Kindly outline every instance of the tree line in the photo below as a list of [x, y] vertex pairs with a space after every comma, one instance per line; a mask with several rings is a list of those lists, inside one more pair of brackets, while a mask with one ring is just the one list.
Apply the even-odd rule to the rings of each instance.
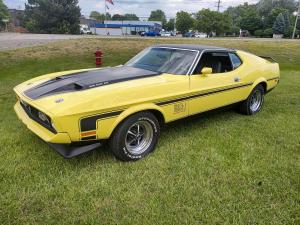
[[9, 19], [9, 15], [8, 10], [6, 6], [3, 2], [4, 1], [0, 0], [0, 28], [4, 27], [5, 25], [4, 21], [2, 20]]
[[[246, 3], [234, 7], [230, 7], [223, 12], [218, 12], [207, 9], [203, 9], [196, 13], [191, 14], [183, 11], [177, 13], [176, 18], [176, 27], [180, 32], [184, 33], [190, 30], [194, 30], [209, 34], [213, 32], [219, 35], [238, 35], [240, 30], [247, 30], [251, 35], [261, 37], [272, 37], [273, 33], [277, 34], [281, 34], [287, 37], [291, 37], [292, 32], [296, 17], [292, 14], [297, 10], [297, 4], [295, 0], [279, 0], [275, 1], [269, 0], [261, 0], [256, 4], [250, 4]], [[297, 33], [300, 34], [300, 25], [298, 22]]]
[[[190, 13], [183, 11], [178, 12], [174, 18], [168, 20], [163, 10], [155, 10], [150, 13], [149, 21], [161, 21], [164, 29], [171, 31], [176, 29], [182, 33], [193, 31], [203, 32], [209, 35], [213, 33], [220, 36], [233, 36], [238, 35], [240, 30], [247, 30], [251, 35], [261, 37], [270, 37], [274, 34], [281, 34], [286, 37], [290, 37], [293, 30], [293, 25], [296, 18], [293, 14], [297, 9], [297, 4], [295, 0], [261, 0], [256, 4], [251, 4], [245, 3], [234, 7], [230, 7], [223, 12], [219, 12], [208, 9], [203, 9], [195, 13]], [[22, 20], [23, 26], [31, 32], [38, 33], [66, 33], [75, 34], [79, 33], [79, 20], [81, 16], [81, 10], [78, 4], [78, 0], [29, 0], [25, 5], [25, 12]], [[100, 21], [109, 20], [139, 20], [139, 17], [133, 13], [128, 13], [123, 15], [117, 14], [113, 15], [100, 13], [96, 11], [92, 11], [89, 17]], [[3, 19], [8, 18], [7, 7], [3, 4], [3, 0], [0, 0], [0, 26], [4, 27]], [[297, 34], [300, 34], [300, 23], [298, 23]]]

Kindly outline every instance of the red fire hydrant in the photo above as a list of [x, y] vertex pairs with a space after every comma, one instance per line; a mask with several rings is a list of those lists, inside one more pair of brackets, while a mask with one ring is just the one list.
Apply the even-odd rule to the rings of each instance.
[[101, 50], [98, 48], [95, 53], [96, 62], [96, 66], [98, 67], [102, 65], [102, 58], [103, 54]]

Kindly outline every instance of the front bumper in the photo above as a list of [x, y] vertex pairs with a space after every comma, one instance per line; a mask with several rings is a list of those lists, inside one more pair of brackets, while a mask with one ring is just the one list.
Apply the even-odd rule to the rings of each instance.
[[49, 146], [65, 158], [68, 159], [72, 158], [74, 157], [85, 153], [96, 149], [102, 146], [101, 145], [100, 143], [95, 143], [87, 145], [81, 146], [67, 145], [61, 144], [47, 143]]
[[55, 134], [51, 132], [47, 129], [35, 121], [30, 118], [26, 113], [22, 107], [19, 101], [15, 104], [14, 109], [18, 117], [27, 127], [30, 130], [46, 142], [64, 144], [70, 144], [71, 140], [68, 134], [66, 133], [57, 133]]
[[71, 158], [82, 154], [93, 150], [100, 147], [102, 145], [99, 143], [95, 143], [89, 144], [82, 146], [76, 146], [71, 143], [71, 139], [67, 133], [57, 133], [55, 134], [51, 132], [47, 129], [35, 121], [30, 118], [26, 113], [20, 104], [19, 100], [15, 105], [14, 109], [18, 117], [27, 127], [30, 130], [43, 140], [52, 148], [65, 158]]

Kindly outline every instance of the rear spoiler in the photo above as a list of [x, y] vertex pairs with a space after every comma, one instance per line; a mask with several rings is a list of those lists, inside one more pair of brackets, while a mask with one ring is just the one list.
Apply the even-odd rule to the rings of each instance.
[[277, 63], [277, 62], [274, 58], [267, 56], [259, 56], [259, 57], [267, 60], [273, 62]]

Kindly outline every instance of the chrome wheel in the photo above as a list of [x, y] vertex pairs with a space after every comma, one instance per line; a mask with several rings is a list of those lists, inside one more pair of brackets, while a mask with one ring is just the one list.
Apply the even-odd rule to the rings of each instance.
[[252, 95], [250, 99], [250, 108], [252, 112], [255, 112], [259, 110], [262, 104], [263, 98], [263, 96], [260, 90], [256, 90]]
[[153, 139], [153, 129], [151, 124], [147, 121], [138, 121], [129, 128], [126, 135], [125, 144], [127, 149], [131, 154], [136, 155], [142, 154], [144, 152], [149, 148]]

